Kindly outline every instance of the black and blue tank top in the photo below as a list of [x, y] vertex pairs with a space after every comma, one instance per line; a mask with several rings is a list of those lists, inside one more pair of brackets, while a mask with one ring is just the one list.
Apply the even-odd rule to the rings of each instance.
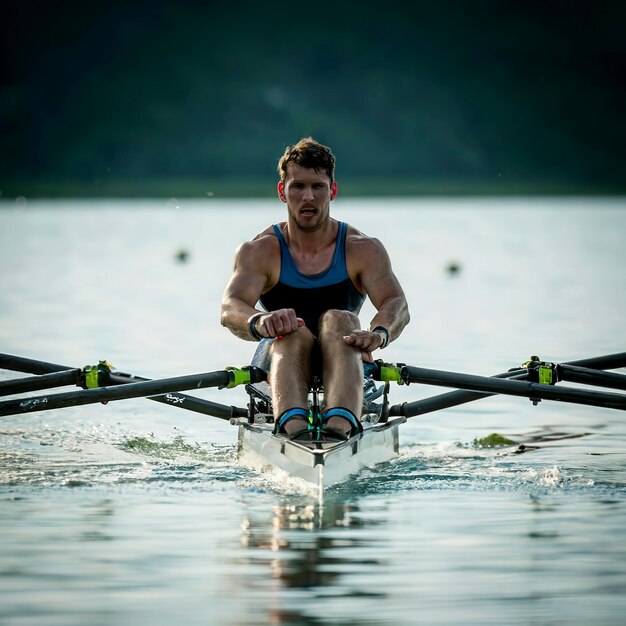
[[323, 272], [312, 275], [306, 275], [299, 272], [290, 254], [287, 243], [278, 225], [272, 225], [280, 245], [281, 263], [279, 280], [277, 284], [261, 296], [260, 303], [267, 311], [293, 307], [298, 317], [302, 318], [313, 334], [317, 335], [319, 319], [324, 312], [330, 309], [346, 310], [358, 314], [365, 299], [364, 295], [356, 288], [347, 271], [346, 258], [346, 237], [348, 225], [339, 221], [337, 239], [331, 265]]

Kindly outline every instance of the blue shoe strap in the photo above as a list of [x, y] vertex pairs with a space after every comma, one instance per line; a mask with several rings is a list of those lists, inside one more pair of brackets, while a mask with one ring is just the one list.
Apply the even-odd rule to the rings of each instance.
[[354, 414], [349, 410], [342, 407], [334, 407], [329, 409], [322, 414], [322, 420], [323, 424], [327, 423], [329, 419], [335, 416], [339, 416], [347, 420], [357, 432], [362, 432], [363, 429], [361, 424]]
[[276, 432], [280, 431], [288, 421], [294, 417], [301, 417], [308, 421], [309, 413], [307, 410], [301, 407], [294, 407], [283, 412], [279, 418], [276, 425]]

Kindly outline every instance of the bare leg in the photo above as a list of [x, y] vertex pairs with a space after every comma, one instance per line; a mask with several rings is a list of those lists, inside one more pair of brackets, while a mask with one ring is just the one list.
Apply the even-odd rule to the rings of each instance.
[[[311, 353], [315, 339], [313, 335], [305, 326], [295, 332], [273, 342], [270, 375], [269, 379], [272, 387], [272, 399], [275, 419], [291, 408], [298, 407], [307, 408], [307, 401], [310, 377]], [[288, 435], [307, 427], [305, 419], [293, 418], [284, 427]]]
[[[360, 328], [360, 323], [357, 316], [350, 312], [338, 310], [329, 310], [323, 316], [320, 322], [320, 334], [319, 338], [323, 359], [324, 398], [326, 408], [343, 407], [352, 411], [358, 419], [361, 415], [363, 399], [363, 365], [360, 351], [343, 343], [343, 336], [350, 334], [352, 330]], [[346, 420], [340, 417], [332, 417], [328, 423], [328, 427], [344, 432], [349, 432], [350, 427]]]

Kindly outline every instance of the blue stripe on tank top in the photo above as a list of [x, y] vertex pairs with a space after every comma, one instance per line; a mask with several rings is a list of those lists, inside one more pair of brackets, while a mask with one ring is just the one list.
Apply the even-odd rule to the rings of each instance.
[[339, 283], [349, 277], [346, 266], [345, 249], [345, 244], [347, 229], [347, 223], [339, 222], [337, 238], [335, 249], [330, 267], [323, 272], [312, 275], [306, 275], [299, 272], [290, 254], [287, 243], [278, 225], [274, 223], [273, 228], [279, 241], [281, 254], [281, 268], [279, 282], [297, 288], [307, 288], [322, 287]]

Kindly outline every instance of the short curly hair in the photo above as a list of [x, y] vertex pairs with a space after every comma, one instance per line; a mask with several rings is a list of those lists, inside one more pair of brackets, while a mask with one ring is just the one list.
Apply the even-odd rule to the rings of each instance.
[[281, 180], [284, 183], [289, 165], [295, 164], [301, 167], [313, 169], [317, 172], [324, 171], [329, 177], [331, 183], [334, 182], [335, 166], [335, 158], [330, 148], [321, 144], [309, 136], [301, 139], [298, 143], [288, 146], [279, 161], [277, 169]]

